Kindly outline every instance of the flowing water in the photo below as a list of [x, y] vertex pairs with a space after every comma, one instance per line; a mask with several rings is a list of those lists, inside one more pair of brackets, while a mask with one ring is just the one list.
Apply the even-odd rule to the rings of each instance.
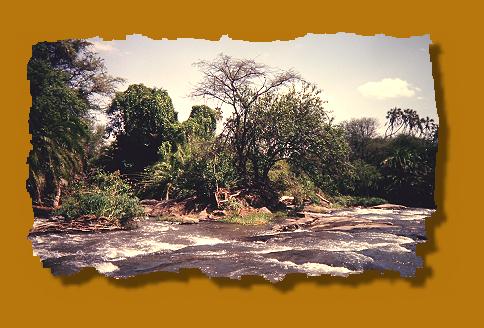
[[338, 229], [315, 231], [311, 229], [299, 229], [289, 232], [274, 232], [271, 226], [246, 226], [216, 222], [203, 222], [191, 225], [180, 225], [148, 219], [142, 221], [139, 228], [128, 231], [81, 233], [47, 233], [29, 236], [33, 246], [34, 254], [42, 260], [44, 267], [50, 268], [55, 275], [72, 274], [85, 267], [93, 267], [105, 275], [120, 278], [156, 271], [167, 271], [176, 272], [182, 268], [198, 268], [211, 277], [228, 277], [237, 279], [245, 275], [260, 275], [272, 281], [282, 280], [286, 274], [295, 272], [316, 275], [326, 274], [340, 276], [358, 273], [368, 269], [398, 271], [403, 276], [413, 276], [417, 268], [422, 267], [422, 259], [416, 255], [416, 245], [425, 241], [425, 221], [434, 210], [420, 209], [389, 210], [353, 208], [355, 209], [335, 211], [325, 216], [346, 216], [356, 219], [363, 218], [376, 223], [386, 222], [393, 224], [384, 228]]

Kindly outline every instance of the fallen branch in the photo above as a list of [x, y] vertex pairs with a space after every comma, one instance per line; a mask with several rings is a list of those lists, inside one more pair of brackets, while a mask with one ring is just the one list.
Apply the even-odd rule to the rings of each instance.
[[94, 216], [85, 215], [76, 219], [68, 220], [62, 217], [53, 217], [47, 220], [39, 219], [34, 220], [34, 224], [29, 233], [30, 234], [53, 232], [81, 232], [104, 231], [109, 231], [123, 229], [119, 221], [102, 217], [98, 218]]

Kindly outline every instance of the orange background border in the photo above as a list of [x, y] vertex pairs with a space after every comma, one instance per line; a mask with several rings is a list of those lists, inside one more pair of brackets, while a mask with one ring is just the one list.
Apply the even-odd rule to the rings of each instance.
[[[437, 1], [428, 4], [420, 1], [360, 1], [323, 3], [300, 1], [290, 6], [282, 2], [246, 1], [235, 2], [223, 1], [189, 3], [185, 2], [124, 2], [86, 0], [73, 2], [57, 1], [31, 3], [11, 2], [2, 4], [2, 73], [1, 142], [2, 202], [1, 247], [2, 321], [9, 320], [11, 325], [60, 326], [141, 326], [150, 322], [157, 325], [236, 326], [258, 325], [283, 326], [329, 325], [414, 326], [456, 324], [463, 326], [476, 322], [478, 305], [482, 297], [480, 238], [484, 222], [480, 208], [483, 182], [481, 137], [483, 117], [481, 94], [482, 61], [482, 8], [478, 8], [477, 1], [460, 1], [454, 7]], [[192, 269], [179, 274], [156, 273], [121, 281], [105, 278], [90, 269], [70, 278], [55, 278], [32, 254], [31, 243], [25, 238], [33, 220], [30, 200], [24, 186], [28, 173], [25, 163], [29, 149], [28, 114], [31, 101], [25, 67], [31, 54], [31, 45], [39, 41], [100, 36], [106, 39], [124, 39], [126, 34], [140, 33], [156, 39], [183, 37], [217, 39], [224, 33], [232, 38], [254, 41], [287, 40], [309, 33], [353, 32], [365, 35], [384, 34], [401, 37], [430, 33], [434, 45], [431, 50], [441, 128], [437, 172], [437, 212], [428, 222], [429, 242], [417, 251], [425, 257], [426, 269], [419, 271], [415, 279], [405, 280], [390, 272], [382, 276], [371, 272], [346, 279], [322, 277], [308, 279], [301, 275], [290, 276], [282, 284], [274, 286], [256, 277], [245, 278], [240, 282], [208, 278]]]

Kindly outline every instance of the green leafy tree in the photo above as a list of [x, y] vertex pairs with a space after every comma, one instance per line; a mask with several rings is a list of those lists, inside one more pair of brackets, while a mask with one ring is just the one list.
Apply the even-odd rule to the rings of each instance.
[[113, 77], [107, 73], [103, 60], [93, 51], [91, 43], [85, 40], [79, 39], [70, 39], [54, 42], [42, 42], [33, 46], [32, 51], [32, 57], [29, 62], [28, 76], [31, 83], [31, 94], [34, 97], [42, 93], [45, 86], [44, 82], [49, 76], [48, 70], [54, 70], [62, 73], [62, 80], [66, 83], [69, 88], [76, 91], [81, 98], [89, 102], [89, 106], [93, 108], [97, 107], [95, 97], [100, 96], [113, 95], [116, 84], [123, 81], [123, 79]]
[[177, 116], [170, 98], [166, 90], [147, 87], [141, 84], [128, 86], [126, 91], [117, 93], [107, 111], [110, 120], [107, 129], [108, 133], [116, 138], [108, 151], [107, 169], [112, 171], [119, 170], [123, 173], [132, 174], [142, 172], [144, 168], [158, 161], [158, 150], [164, 141], [170, 141], [173, 146], [176, 140], [181, 138], [180, 130], [178, 126]]
[[290, 70], [286, 71], [270, 68], [252, 60], [236, 59], [221, 54], [215, 60], [196, 63], [203, 75], [201, 82], [195, 87], [192, 95], [214, 99], [231, 109], [231, 115], [225, 123], [220, 137], [232, 151], [237, 174], [241, 185], [267, 183], [269, 170], [279, 161], [288, 160], [293, 168], [308, 173], [322, 185], [335, 185], [337, 176], [347, 167], [343, 164], [347, 158], [347, 145], [340, 130], [333, 126], [330, 119], [324, 109], [317, 90], [307, 83], [303, 82], [299, 90], [293, 85], [302, 81], [298, 74]]
[[369, 118], [365, 117], [363, 118], [353, 119], [346, 121], [342, 123], [342, 127], [344, 130], [346, 139], [351, 149], [351, 159], [365, 159], [368, 153], [368, 147], [372, 140], [377, 136], [378, 122], [375, 118]]
[[[278, 162], [284, 160], [289, 161], [294, 169], [303, 170], [312, 167], [318, 171], [319, 178], [338, 169], [339, 161], [347, 158], [347, 147], [341, 134], [336, 131], [337, 127], [333, 126], [332, 121], [323, 106], [324, 102], [320, 99], [320, 91], [313, 85], [303, 83], [301, 88], [292, 87], [287, 93], [269, 93], [259, 99], [249, 119], [251, 129], [248, 156], [252, 165], [251, 170], [254, 176], [253, 180], [263, 182], [267, 181], [269, 171]], [[327, 157], [327, 153], [338, 156]]]
[[198, 106], [193, 106], [189, 117], [186, 121], [182, 122], [181, 127], [183, 130], [187, 141], [195, 139], [204, 139], [209, 140], [214, 138], [217, 126], [217, 122], [221, 119], [221, 114], [219, 109], [215, 110], [205, 105], [196, 105]]
[[327, 125], [320, 131], [318, 131], [319, 137], [305, 153], [305, 155], [300, 157], [294, 156], [290, 161], [293, 168], [296, 173], [303, 172], [309, 176], [313, 180], [314, 184], [327, 193], [332, 194], [339, 193], [342, 189], [350, 177], [351, 171], [351, 163], [349, 159], [350, 149], [344, 137], [344, 132], [341, 128], [331, 125]]

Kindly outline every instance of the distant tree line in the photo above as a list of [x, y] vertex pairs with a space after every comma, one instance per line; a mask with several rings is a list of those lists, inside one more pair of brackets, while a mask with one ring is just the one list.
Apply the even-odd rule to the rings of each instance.
[[345, 194], [352, 194], [362, 196], [378, 196], [393, 202], [413, 206], [434, 207], [435, 169], [438, 140], [438, 127], [431, 118], [420, 118], [414, 110], [394, 108], [387, 113], [386, 132], [385, 136], [377, 135], [378, 123], [374, 118], [353, 119], [342, 124], [351, 152], [350, 160], [351, 166], [349, 180], [343, 184], [341, 192]]

